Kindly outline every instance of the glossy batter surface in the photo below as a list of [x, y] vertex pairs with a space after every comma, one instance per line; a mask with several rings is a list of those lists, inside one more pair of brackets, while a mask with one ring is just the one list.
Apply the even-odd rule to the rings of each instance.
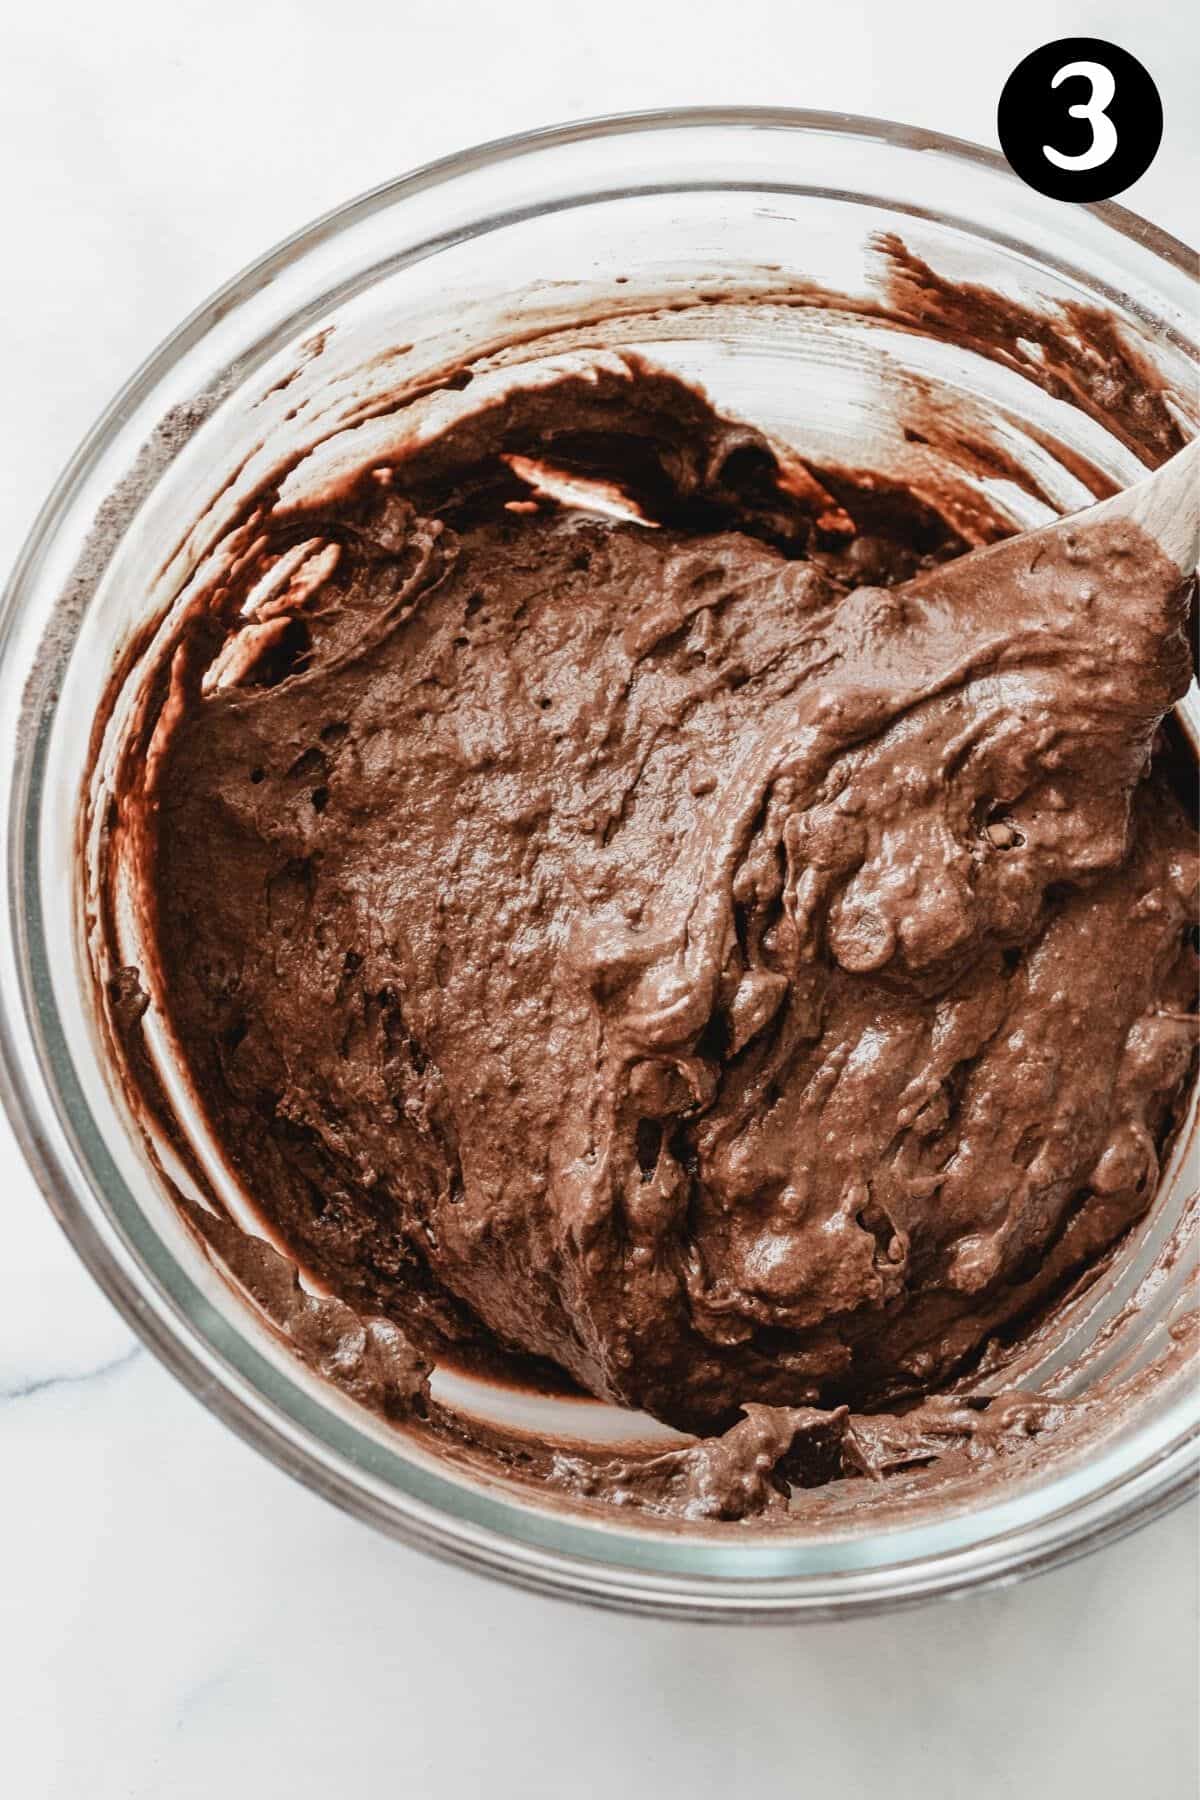
[[634, 366], [510, 399], [357, 483], [327, 512], [277, 523], [174, 660], [172, 723], [157, 772], [152, 886], [165, 1003], [210, 1121], [250, 1194], [302, 1263], [358, 1312], [391, 1318], [425, 1347], [489, 1344], [548, 1360], [588, 1390], [694, 1430], [727, 1427], [743, 1404], [887, 1409], [935, 1391], [1046, 1305], [1148, 1207], [1194, 1053], [1196, 850], [1184, 807], [1152, 754], [1162, 717], [1186, 686], [1185, 600], [1174, 572], [1133, 529], [1084, 530], [1061, 554], [992, 552], [947, 562], [963, 546], [913, 497], [800, 469], [751, 429], [722, 421], [687, 387]]

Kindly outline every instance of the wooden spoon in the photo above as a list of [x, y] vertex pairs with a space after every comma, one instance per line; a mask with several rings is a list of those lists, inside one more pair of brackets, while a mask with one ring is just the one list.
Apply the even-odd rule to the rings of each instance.
[[1187, 577], [1195, 573], [1200, 559], [1200, 438], [1195, 439], [1147, 477], [1109, 498], [1024, 535], [1028, 537], [1072, 533], [1079, 527], [1127, 521], [1139, 527]]

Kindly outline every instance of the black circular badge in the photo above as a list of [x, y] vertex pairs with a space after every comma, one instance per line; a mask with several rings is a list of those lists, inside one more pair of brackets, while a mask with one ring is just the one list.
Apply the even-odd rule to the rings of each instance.
[[1008, 163], [1029, 186], [1056, 200], [1086, 202], [1108, 199], [1124, 191], [1148, 169], [1159, 149], [1163, 127], [1162, 103], [1155, 83], [1143, 65], [1127, 51], [1103, 39], [1075, 37], [1056, 40], [1037, 49], [1020, 62], [1006, 81], [998, 104], [998, 135]]

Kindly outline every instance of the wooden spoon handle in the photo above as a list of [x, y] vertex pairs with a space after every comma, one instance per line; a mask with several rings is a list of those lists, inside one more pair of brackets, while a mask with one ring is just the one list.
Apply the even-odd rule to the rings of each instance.
[[1181, 450], [1155, 472], [1124, 491], [1077, 516], [1082, 520], [1104, 521], [1126, 519], [1139, 526], [1187, 576], [1195, 572], [1200, 558], [1200, 437]]

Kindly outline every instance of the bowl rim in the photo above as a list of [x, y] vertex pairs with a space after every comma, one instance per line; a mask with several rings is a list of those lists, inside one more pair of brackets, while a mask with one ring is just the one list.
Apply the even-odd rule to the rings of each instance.
[[[135, 1333], [202, 1403], [276, 1464], [347, 1511], [433, 1554], [526, 1587], [611, 1608], [698, 1619], [791, 1621], [891, 1610], [932, 1595], [1001, 1583], [1073, 1559], [1164, 1513], [1188, 1496], [1200, 1463], [1200, 1420], [1084, 1498], [1001, 1530], [985, 1543], [845, 1573], [745, 1576], [638, 1568], [636, 1563], [554, 1551], [433, 1506], [394, 1486], [388, 1495], [330, 1457], [327, 1441], [315, 1455], [304, 1428], [221, 1356], [194, 1318], [147, 1287], [150, 1274], [107, 1216], [92, 1216], [76, 1188], [92, 1185], [58, 1094], [29, 973], [30, 947], [18, 877], [34, 847], [29, 832], [30, 769], [24, 769], [24, 788], [15, 787], [3, 853], [8, 861], [4, 949], [13, 959], [24, 1016], [15, 1021], [7, 1001], [0, 1013], [0, 1094], [25, 1159], [77, 1254]], [[111, 435], [166, 374], [234, 304], [326, 240], [406, 197], [511, 160], [573, 144], [654, 132], [755, 128], [855, 138], [891, 148], [925, 150], [1018, 181], [1002, 156], [992, 149], [923, 128], [846, 113], [787, 108], [721, 106], [657, 109], [587, 118], [501, 137], [428, 162], [332, 208], [284, 238], [215, 290], [160, 342], [116, 393], [69, 461], [28, 530], [0, 599], [0, 671], [5, 670], [23, 592], [75, 491], [96, 466]], [[1079, 207], [1181, 273], [1195, 277], [1196, 255], [1185, 243], [1109, 200]], [[34, 1071], [57, 1115], [63, 1144], [45, 1127]], [[635, 1537], [586, 1524], [583, 1533], [633, 1545]]]

